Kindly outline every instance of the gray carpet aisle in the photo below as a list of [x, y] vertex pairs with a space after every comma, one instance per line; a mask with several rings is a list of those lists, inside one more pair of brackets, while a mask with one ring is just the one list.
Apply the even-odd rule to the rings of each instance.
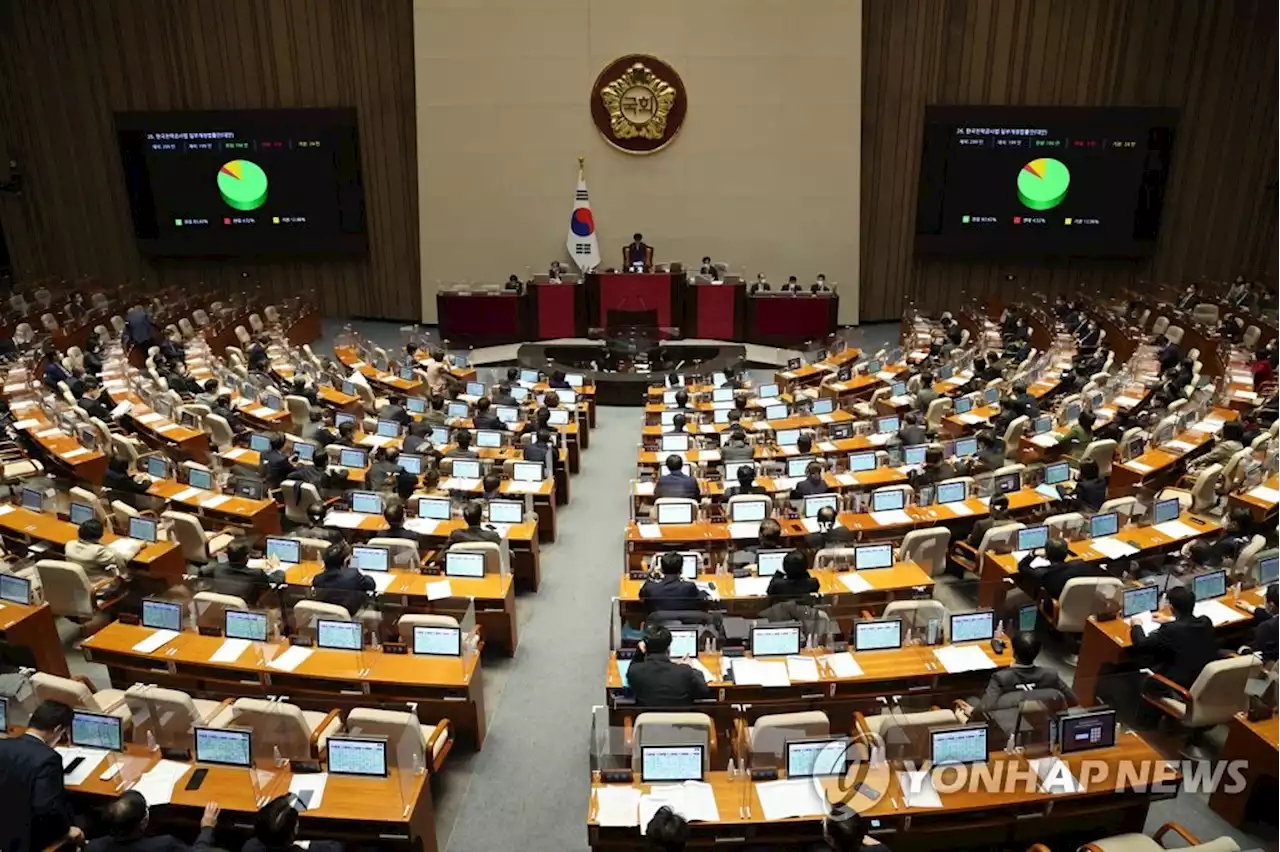
[[588, 800], [590, 707], [603, 702], [608, 645], [609, 600], [617, 593], [625, 523], [628, 517], [628, 487], [640, 431], [640, 408], [601, 408], [580, 473], [571, 480], [572, 502], [558, 514], [558, 541], [542, 550], [542, 584], [538, 594], [519, 597], [522, 629], [516, 658], [508, 668], [498, 707], [490, 707], [490, 724], [483, 752], [471, 759], [470, 786], [464, 793], [450, 781], [447, 796], [464, 795], [453, 826], [440, 825], [443, 847], [450, 852], [518, 849], [528, 852], [567, 852], [587, 849], [585, 816]]

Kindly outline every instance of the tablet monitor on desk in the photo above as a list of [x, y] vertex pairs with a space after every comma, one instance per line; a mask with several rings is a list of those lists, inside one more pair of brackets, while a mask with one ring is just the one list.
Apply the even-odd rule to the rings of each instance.
[[859, 545], [854, 548], [854, 564], [856, 571], [886, 568], [890, 567], [894, 564], [893, 549], [892, 544], [873, 544], [871, 545]]
[[200, 468], [191, 467], [187, 469], [187, 480], [190, 487], [206, 491], [214, 490], [212, 471]]
[[1176, 520], [1180, 517], [1181, 511], [1181, 506], [1180, 501], [1176, 498], [1161, 500], [1157, 500], [1154, 505], [1153, 512], [1153, 524], [1160, 524]]
[[437, 447], [442, 447], [448, 444], [450, 440], [450, 433], [448, 427], [442, 426], [436, 426], [431, 429], [429, 437], [431, 444]]
[[270, 435], [255, 432], [250, 435], [249, 442], [249, 448], [254, 451], [260, 453], [266, 453], [270, 448]]
[[528, 384], [537, 384], [539, 380], [539, 371], [532, 369], [521, 369], [519, 381]]
[[876, 432], [879, 434], [893, 434], [900, 430], [900, 418], [896, 415], [877, 418], [875, 422], [876, 426]]
[[515, 423], [519, 421], [519, 409], [513, 406], [500, 405], [492, 407], [496, 417], [502, 422], [506, 424]]
[[787, 478], [804, 478], [807, 474], [807, 467], [809, 463], [815, 461], [815, 457], [810, 455], [790, 457], [787, 460]]
[[883, 366], [881, 362], [872, 360], [864, 363], [865, 371], [867, 375], [875, 374], [881, 371]]
[[512, 477], [513, 481], [524, 482], [541, 482], [545, 476], [546, 470], [542, 462], [531, 462], [519, 461], [514, 464]]
[[144, 469], [147, 474], [157, 479], [165, 479], [169, 477], [170, 469], [170, 463], [168, 459], [157, 455], [153, 455], [145, 457]]
[[1044, 466], [1044, 482], [1048, 485], [1057, 485], [1067, 481], [1070, 475], [1070, 466], [1069, 462], [1058, 462]]
[[27, 606], [31, 605], [31, 584], [28, 579], [11, 574], [0, 573], [0, 600], [11, 603]]
[[973, 612], [954, 614], [950, 615], [950, 623], [949, 632], [950, 642], [955, 643], [990, 640], [994, 636], [995, 626], [995, 615], [993, 610], [981, 610]]
[[756, 557], [757, 575], [768, 577], [783, 571], [783, 565], [786, 555], [792, 551], [785, 549], [776, 549], [774, 550], [761, 550], [757, 552]]
[[692, 524], [694, 520], [694, 505], [690, 503], [664, 503], [656, 503], [656, 520], [658, 524]]
[[357, 389], [355, 383], [349, 380], [344, 380], [341, 385], [341, 389], [344, 394], [348, 396], [358, 396]]
[[124, 750], [122, 719], [112, 715], [85, 711], [76, 709], [73, 713], [70, 736], [71, 745], [77, 747], [100, 749], [119, 752]]
[[261, 396], [262, 405], [274, 411], [279, 411], [285, 406], [282, 399], [279, 395], [267, 393]]
[[905, 508], [905, 492], [900, 489], [875, 490], [872, 494], [872, 512], [878, 512], [897, 511]]
[[292, 538], [271, 536], [266, 538], [265, 551], [267, 558], [274, 558], [285, 564], [298, 564], [301, 560], [300, 541]]
[[941, 483], [936, 486], [936, 502], [941, 505], [964, 502], [967, 497], [967, 484], [963, 482], [947, 482]]
[[853, 756], [849, 747], [850, 743], [848, 737], [834, 736], [821, 738], [792, 740], [786, 741], [786, 770], [788, 778], [823, 777], [844, 777]]
[[383, 510], [383, 504], [381, 496], [377, 492], [361, 491], [353, 491], [350, 495], [350, 507], [352, 512], [367, 514], [381, 514]]
[[480, 429], [475, 432], [476, 446], [479, 448], [498, 448], [502, 446], [502, 432], [495, 430]]
[[978, 450], [978, 445], [976, 437], [969, 437], [965, 438], [956, 439], [954, 455], [957, 457], [967, 457], [976, 454]]
[[524, 517], [524, 503], [517, 500], [491, 500], [488, 504], [488, 518], [490, 522], [513, 525], [523, 523]]
[[518, 402], [523, 402], [528, 398], [530, 391], [526, 388], [519, 385], [513, 385], [510, 390], [511, 397]]
[[416, 454], [401, 454], [398, 458], [398, 464], [405, 472], [415, 476], [421, 475], [423, 471], [423, 456]]
[[357, 545], [352, 548], [351, 555], [351, 566], [362, 572], [370, 572], [385, 573], [389, 571], [391, 560], [389, 547], [377, 545]]
[[7, 733], [9, 724], [8, 709], [8, 701], [5, 697], [0, 697], [0, 737]]
[[857, 652], [868, 651], [899, 649], [902, 645], [902, 621], [898, 619], [859, 621], [854, 624], [854, 647]]
[[568, 425], [570, 421], [570, 411], [564, 408], [549, 409], [549, 415], [548, 424], [555, 426], [561, 426]]
[[696, 658], [698, 654], [698, 640], [699, 630], [695, 628], [689, 628], [671, 627], [669, 631], [671, 635], [671, 643], [669, 649], [668, 656], [673, 659], [678, 659], [684, 657]]
[[418, 518], [434, 520], [449, 520], [451, 516], [451, 501], [449, 497], [433, 496], [425, 496], [418, 499], [416, 513]]
[[713, 422], [716, 424], [727, 424], [730, 420], [730, 414], [731, 408], [717, 408], [713, 410]]
[[440, 625], [415, 625], [413, 629], [413, 653], [417, 655], [455, 657], [461, 656], [461, 630], [458, 626]]
[[329, 738], [326, 745], [327, 759], [327, 770], [330, 774], [367, 777], [388, 778], [387, 737], [365, 737], [339, 736]]
[[471, 578], [483, 578], [485, 573], [485, 561], [484, 554], [479, 552], [457, 551], [450, 550], [445, 555], [445, 575], [450, 577]]
[[365, 468], [367, 465], [367, 454], [365, 450], [354, 448], [341, 448], [339, 456], [339, 465], [344, 467], [353, 468]]
[[400, 431], [400, 425], [397, 421], [385, 419], [378, 419], [376, 426], [376, 434], [378, 437], [391, 439], [398, 438]]
[[783, 447], [796, 445], [800, 436], [800, 429], [785, 429], [775, 432], [775, 440], [778, 446]]
[[702, 781], [704, 765], [704, 745], [663, 745], [641, 746], [641, 779], [644, 783], [667, 782]]
[[799, 625], [771, 625], [769, 626], [753, 626], [750, 631], [751, 652], [753, 657], [796, 655], [801, 650], [801, 633]]
[[661, 451], [665, 453], [678, 452], [685, 452], [689, 450], [690, 436], [686, 434], [677, 434], [673, 435], [663, 435], [661, 438]]
[[1051, 431], [1053, 424], [1051, 415], [1043, 415], [1034, 419], [1033, 426], [1034, 434], [1039, 435]]
[[817, 399], [813, 400], [811, 407], [811, 414], [816, 415], [831, 414], [835, 409], [835, 400], [831, 397], [822, 397]]
[[[698, 574], [701, 561], [699, 553], [691, 551], [680, 552], [682, 562], [681, 577], [686, 580], [695, 580]], [[655, 555], [655, 558], [651, 561], [650, 566], [652, 568], [656, 567], [660, 555]]]
[[1116, 740], [1116, 711], [1110, 708], [1096, 708], [1085, 711], [1078, 709], [1066, 711], [1059, 715], [1057, 721], [1057, 739], [1062, 755], [1088, 750], [1114, 747]]
[[847, 439], [852, 437], [853, 429], [853, 422], [843, 422], [830, 425], [829, 436], [832, 441]]
[[446, 404], [445, 413], [447, 418], [454, 419], [466, 419], [469, 415], [469, 409], [467, 403], [454, 401]]
[[1159, 587], [1153, 585], [1145, 585], [1126, 589], [1122, 593], [1122, 617], [1127, 618], [1146, 612], [1154, 612], [1158, 609], [1160, 593]]
[[128, 537], [149, 543], [155, 543], [158, 539], [158, 523], [154, 518], [134, 517], [129, 517]]
[[333, 422], [335, 430], [339, 429], [346, 423], [358, 424], [356, 416], [348, 413], [340, 412], [334, 414]]
[[181, 631], [183, 626], [183, 608], [181, 604], [173, 602], [151, 599], [144, 599], [142, 603], [142, 611], [141, 622], [144, 627], [162, 630]]
[[815, 518], [821, 509], [826, 508], [830, 508], [834, 511], [838, 512], [838, 494], [823, 494], [819, 495], [811, 495], [803, 498], [802, 509], [803, 518]]
[[479, 479], [481, 476], [481, 465], [478, 459], [464, 459], [456, 458], [452, 460], [452, 471], [451, 475], [453, 478], [470, 479]]
[[660, 423], [662, 427], [669, 428], [673, 425], [674, 419], [677, 415], [683, 414], [683, 412], [675, 410], [665, 410], [660, 413]]
[[425, 413], [427, 406], [425, 399], [417, 397], [411, 397], [406, 400], [407, 410], [412, 413], [421, 414]]
[[1280, 580], [1280, 555], [1273, 551], [1269, 554], [1261, 555], [1258, 560], [1258, 582], [1262, 585], [1271, 585]]
[[779, 392], [778, 384], [768, 384], [760, 385], [757, 390], [757, 397], [763, 399], [777, 397]]
[[775, 404], [765, 407], [765, 420], [779, 420], [787, 418], [789, 412], [786, 404]]
[[1117, 535], [1119, 527], [1119, 515], [1115, 512], [1107, 512], [1094, 515], [1090, 519], [1089, 533], [1091, 538], [1096, 538]]
[[750, 460], [744, 461], [729, 461], [724, 463], [724, 474], [723, 479], [724, 483], [736, 483], [738, 480], [738, 472], [744, 468], [752, 468], [754, 472], [754, 462]]
[[1017, 530], [1016, 536], [1015, 551], [1027, 551], [1045, 547], [1047, 543], [1049, 531], [1046, 525], [1037, 525]]
[[735, 392], [733, 388], [715, 387], [712, 392], [712, 402], [730, 402], [734, 400]]
[[1001, 494], [1009, 494], [1019, 490], [1021, 487], [1021, 474], [1017, 472], [1004, 474], [994, 477], [994, 487], [996, 491]]
[[331, 619], [316, 619], [316, 646], [323, 649], [348, 650], [357, 651], [363, 647], [363, 630], [360, 622]]
[[1227, 582], [1227, 572], [1225, 568], [1196, 575], [1193, 579], [1193, 593], [1197, 602], [1205, 601], [1224, 596], [1226, 592]]
[[1000, 396], [1000, 387], [990, 387], [983, 390], [983, 398], [984, 404], [989, 406], [997, 404]]
[[930, 729], [930, 746], [931, 762], [934, 767], [953, 764], [986, 763], [989, 755], [987, 743], [987, 723], [982, 724]]
[[962, 397], [955, 400], [953, 404], [953, 413], [959, 415], [966, 414], [970, 412], [972, 408], [972, 400], [967, 397]]
[[1036, 604], [1028, 604], [1020, 607], [1018, 611], [1018, 628], [1019, 632], [1036, 632], [1038, 621], [1038, 608]]
[[196, 726], [193, 730], [194, 738], [194, 762], [237, 767], [248, 768], [252, 766], [252, 733], [250, 729], [242, 728], [212, 728]]
[[79, 525], [94, 518], [96, 514], [94, 507], [89, 504], [81, 502], [71, 502], [69, 506], [69, 519], [72, 524]]
[[266, 613], [232, 609], [225, 609], [224, 614], [224, 637], [228, 639], [237, 639], [260, 642], [266, 642], [268, 629]]
[[858, 452], [850, 455], [848, 459], [848, 470], [853, 473], [870, 471], [876, 469], [877, 465], [877, 458], [875, 452]]
[[752, 500], [733, 500], [729, 505], [730, 522], [735, 523], [761, 522], [767, 517], [768, 507], [768, 498]]
[[927, 445], [910, 445], [903, 448], [903, 466], [918, 466], [924, 463], [927, 449]]
[[465, 392], [467, 396], [482, 397], [486, 395], [486, 386], [481, 382], [474, 382], [466, 382]]

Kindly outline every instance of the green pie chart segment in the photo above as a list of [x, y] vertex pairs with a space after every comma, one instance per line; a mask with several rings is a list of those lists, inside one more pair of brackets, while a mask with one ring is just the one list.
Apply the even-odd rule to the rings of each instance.
[[266, 174], [260, 166], [248, 160], [239, 159], [228, 162], [222, 166], [217, 175], [218, 188], [223, 201], [229, 206], [237, 210], [250, 211], [258, 208], [266, 202], [268, 182]]
[[1066, 197], [1070, 182], [1070, 173], [1066, 165], [1058, 160], [1050, 158], [1038, 158], [1024, 165], [1018, 174], [1017, 187], [1019, 201], [1025, 206], [1033, 210], [1041, 211], [1050, 209], [1060, 204]]

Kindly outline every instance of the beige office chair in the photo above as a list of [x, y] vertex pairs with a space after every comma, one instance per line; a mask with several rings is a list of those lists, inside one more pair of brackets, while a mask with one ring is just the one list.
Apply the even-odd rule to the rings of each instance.
[[458, 542], [449, 547], [449, 551], [464, 553], [480, 553], [484, 555], [484, 569], [486, 574], [510, 573], [510, 554], [508, 540], [504, 538], [500, 543], [488, 542]]
[[185, 692], [148, 684], [135, 684], [125, 692], [124, 699], [131, 713], [134, 725], [131, 741], [135, 743], [149, 743], [149, 733], [157, 746], [163, 749], [177, 749], [190, 750], [194, 747], [192, 727], [209, 725], [231, 702], [231, 698], [221, 701], [193, 698]]
[[278, 308], [273, 305], [269, 305], [264, 308], [263, 313], [268, 323], [273, 324], [278, 324], [280, 321], [280, 316]]
[[300, 544], [301, 551], [300, 556], [303, 561], [312, 562], [317, 562], [322, 561], [324, 554], [333, 543], [329, 540], [309, 538], [298, 536], [293, 536]]
[[249, 322], [250, 326], [256, 334], [260, 334], [265, 331], [265, 326], [260, 316], [256, 312], [249, 315]]
[[304, 397], [291, 394], [284, 397], [284, 402], [289, 413], [291, 422], [295, 430], [300, 433], [310, 421], [310, 402]]
[[195, 309], [192, 314], [192, 318], [197, 326], [203, 328], [210, 324], [210, 318], [207, 312], [203, 309]]
[[1050, 626], [1060, 633], [1073, 635], [1082, 634], [1089, 616], [1098, 614], [1099, 602], [1103, 596], [1111, 596], [1118, 600], [1123, 584], [1119, 579], [1104, 577], [1077, 577], [1067, 581], [1056, 604], [1051, 600], [1043, 600], [1041, 608]]
[[1266, 538], [1260, 535], [1254, 535], [1240, 552], [1233, 563], [1234, 573], [1238, 578], [1251, 572], [1255, 568], [1259, 555], [1263, 550], [1266, 544]]
[[178, 324], [179, 330], [183, 338], [190, 340], [195, 336], [195, 329], [191, 321], [184, 317], [178, 320]]
[[748, 754], [751, 767], [783, 766], [787, 745], [790, 741], [825, 737], [830, 734], [830, 720], [825, 712], [817, 710], [799, 712], [763, 715], [749, 726], [743, 718], [735, 719], [735, 737], [744, 753]]
[[409, 539], [390, 537], [374, 537], [369, 540], [369, 545], [387, 547], [390, 551], [392, 562], [397, 568], [406, 568], [416, 570], [421, 566], [421, 557], [417, 542]]
[[1212, 303], [1200, 303], [1195, 305], [1192, 311], [1192, 317], [1195, 322], [1201, 325], [1215, 326], [1219, 323], [1220, 312], [1219, 305]]
[[161, 517], [171, 522], [174, 535], [183, 551], [184, 557], [188, 562], [207, 563], [228, 547], [235, 540], [235, 535], [228, 533], [210, 533], [205, 531], [198, 518], [190, 513], [175, 511], [167, 511], [162, 513]]
[[234, 334], [242, 347], [247, 348], [251, 346], [253, 342], [253, 339], [243, 325], [237, 325], [234, 329]]
[[852, 409], [854, 413], [860, 417], [867, 418], [874, 417], [878, 415], [876, 403], [880, 401], [889, 399], [892, 392], [891, 387], [885, 387], [877, 388], [866, 402], [858, 402], [853, 404]]
[[87, 678], [82, 676], [75, 678], [66, 678], [43, 672], [35, 672], [31, 675], [30, 682], [38, 701], [52, 700], [61, 702], [75, 709], [108, 714], [122, 719], [126, 727], [131, 724], [132, 714], [125, 700], [125, 691], [114, 689], [94, 690]]
[[1143, 700], [1185, 728], [1195, 730], [1201, 730], [1228, 723], [1237, 713], [1245, 712], [1249, 706], [1249, 697], [1246, 691], [1247, 683], [1261, 671], [1262, 662], [1255, 655], [1241, 655], [1211, 661], [1200, 673], [1189, 689], [1153, 672], [1151, 678], [1173, 693], [1144, 693]]
[[459, 622], [454, 616], [442, 614], [406, 613], [399, 618], [396, 627], [397, 633], [401, 641], [412, 647], [414, 627], [460, 627]]
[[931, 599], [893, 601], [886, 606], [880, 618], [887, 619], [901, 619], [904, 636], [923, 636], [930, 620], [936, 620], [940, 627], [943, 642], [949, 641], [949, 610], [941, 602]]
[[1157, 336], [1163, 335], [1169, 327], [1170, 322], [1168, 318], [1162, 315], [1157, 317], [1156, 317], [1151, 328], [1152, 335]]
[[321, 619], [347, 621], [353, 621], [352, 615], [343, 606], [311, 599], [303, 599], [294, 604], [292, 611], [294, 623], [294, 632], [299, 635], [314, 639], [316, 634], [316, 622]]
[[1006, 456], [1016, 458], [1019, 451], [1019, 443], [1022, 436], [1028, 429], [1031, 420], [1024, 415], [1015, 418], [1010, 422], [1003, 437], [1005, 442]]
[[284, 501], [286, 519], [295, 524], [309, 524], [308, 509], [313, 505], [323, 505], [323, 498], [314, 484], [291, 480], [281, 484], [281, 491]]
[[[915, 493], [914, 489], [909, 485], [891, 485], [877, 488], [873, 491], [872, 495], [883, 492], [899, 491], [903, 492], [904, 505], [910, 505]], [[871, 499], [868, 499], [864, 505], [871, 506]]]
[[632, 769], [639, 775], [641, 771], [641, 748], [647, 745], [680, 744], [703, 744], [707, 746], [704, 752], [704, 771], [716, 764], [717, 740], [715, 725], [709, 715], [693, 712], [644, 712], [635, 717], [631, 725], [630, 736], [632, 755]]
[[1242, 335], [1241, 342], [1244, 348], [1251, 350], [1255, 347], [1261, 335], [1261, 330], [1259, 326], [1255, 325], [1248, 325], [1245, 329]]
[[[416, 716], [409, 712], [370, 708], [354, 708], [348, 714], [345, 727], [348, 735], [359, 736], [386, 737], [388, 742], [388, 764], [407, 771], [414, 769], [413, 763], [414, 755], [428, 756], [431, 773], [441, 769], [453, 743], [450, 722], [446, 718], [435, 724], [421, 723]], [[409, 758], [409, 765], [402, 765], [402, 758]]]
[[319, 757], [329, 738], [342, 732], [342, 723], [337, 709], [326, 713], [303, 710], [296, 705], [284, 701], [242, 697], [221, 711], [211, 722], [212, 728], [246, 728], [253, 731], [254, 756], [259, 758], [274, 756], [276, 748], [285, 760], [303, 761], [314, 760]]
[[35, 567], [44, 598], [54, 615], [68, 619], [81, 625], [82, 635], [106, 625], [106, 612], [117, 603], [123, 591], [108, 591], [118, 584], [114, 579], [108, 578], [95, 583], [90, 581], [83, 567], [73, 562], [53, 559], [42, 559], [37, 561]]
[[125, 458], [131, 466], [136, 465], [140, 456], [146, 452], [146, 447], [134, 438], [115, 432], [110, 432], [110, 438], [112, 449], [115, 455]]
[[937, 576], [945, 571], [951, 534], [949, 528], [942, 526], [913, 530], [904, 537], [898, 553], [898, 560], [905, 562], [909, 561], [917, 563], [930, 577]]
[[948, 709], [933, 709], [924, 711], [905, 713], [897, 711], [865, 716], [860, 713], [855, 714], [855, 736], [877, 735], [885, 745], [890, 759], [894, 757], [895, 747], [899, 749], [910, 743], [928, 742], [928, 728], [957, 724], [962, 721], [955, 711]]
[[953, 408], [953, 403], [950, 397], [941, 396], [931, 401], [926, 411], [925, 421], [927, 430], [932, 433], [937, 431], [941, 428], [942, 420]]
[[1069, 512], [1049, 516], [1044, 520], [1044, 524], [1049, 530], [1052, 537], [1070, 540], [1079, 536], [1086, 523], [1083, 515], [1078, 512]]
[[[1246, 447], [1235, 453], [1230, 457], [1223, 467], [1219, 481], [1218, 490], [1222, 493], [1229, 493], [1235, 490], [1242, 484], [1244, 471], [1243, 462], [1252, 452], [1252, 447]], [[1260, 434], [1259, 438], [1266, 437]]]
[[201, 591], [194, 594], [193, 599], [195, 605], [196, 619], [198, 628], [216, 628], [220, 630], [224, 627], [224, 614], [227, 609], [246, 610], [251, 609], [244, 599], [236, 596], [217, 593], [212, 591]]
[[[1178, 497], [1185, 507], [1196, 512], [1211, 512], [1215, 507], [1218, 500], [1217, 488], [1223, 468], [1222, 464], [1214, 464], [1203, 468], [1196, 472], [1189, 488], [1165, 488], [1160, 491], [1159, 499]], [[1189, 504], [1183, 500], [1189, 498]]]
[[695, 523], [699, 520], [698, 509], [698, 501], [690, 498], [684, 498], [664, 497], [655, 500], [652, 508], [651, 515], [656, 522], [659, 517], [659, 507], [668, 505], [675, 506], [685, 504], [689, 506], [690, 510], [690, 515]]
[[[1175, 847], [1180, 852], [1239, 852], [1240, 848], [1234, 839], [1224, 836], [1211, 841], [1203, 842], [1177, 823], [1166, 823], [1150, 837], [1138, 833], [1118, 835], [1086, 843], [1079, 848], [1079, 852], [1163, 852], [1167, 848], [1162, 841], [1165, 835], [1171, 831], [1176, 834], [1188, 845]], [[1050, 852], [1049, 847], [1035, 843], [1027, 852]]]
[[1100, 506], [1099, 513], [1117, 512], [1122, 523], [1126, 523], [1142, 510], [1137, 498], [1130, 496], [1109, 499]]
[[1101, 439], [1090, 442], [1085, 448], [1079, 461], [1093, 460], [1097, 463], [1100, 474], [1105, 478], [1110, 475], [1117, 444], [1114, 439]]
[[[726, 518], [732, 518], [735, 505], [740, 505], [763, 504], [764, 508], [764, 517], [770, 517], [772, 513], [773, 504], [770, 496], [761, 494], [739, 494], [729, 498], [727, 505]], [[663, 498], [664, 502], [675, 498]]]
[[1185, 334], [1183, 327], [1176, 325], [1168, 325], [1164, 332], [1165, 337], [1175, 344], [1180, 344]]
[[219, 415], [211, 413], [203, 418], [202, 427], [217, 451], [222, 452], [230, 449], [234, 442], [234, 433], [226, 419]]

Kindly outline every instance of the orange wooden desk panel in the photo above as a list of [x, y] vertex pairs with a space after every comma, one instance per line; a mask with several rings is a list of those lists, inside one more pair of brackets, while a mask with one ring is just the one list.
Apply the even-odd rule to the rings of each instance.
[[388, 372], [383, 372], [364, 362], [356, 351], [349, 347], [334, 347], [334, 353], [339, 362], [348, 368], [357, 370], [372, 382], [376, 382], [395, 392], [408, 395], [422, 395], [425, 391], [425, 384], [419, 380], [407, 380]]
[[32, 424], [22, 429], [46, 454], [46, 459], [66, 468], [75, 478], [96, 484], [100, 484], [104, 476], [108, 460], [106, 454], [97, 450], [89, 450], [81, 446], [76, 438], [63, 432], [51, 423], [40, 409], [27, 408], [21, 416], [15, 414], [17, 424], [25, 422]]
[[153, 446], [162, 447], [178, 453], [182, 456], [202, 463], [207, 462], [209, 454], [209, 438], [202, 432], [182, 426], [153, 412], [137, 395], [123, 388], [106, 388], [114, 404], [129, 401], [132, 407], [126, 415], [136, 431]]
[[0, 601], [0, 641], [26, 648], [33, 654], [37, 670], [63, 677], [70, 677], [68, 666], [51, 609], [48, 604], [28, 606]]
[[1265, 778], [1277, 779], [1278, 752], [1280, 748], [1280, 717], [1275, 716], [1255, 722], [1250, 722], [1244, 714], [1237, 714], [1231, 721], [1226, 741], [1219, 757], [1220, 761], [1244, 760], [1248, 764], [1245, 776], [1247, 782], [1243, 790], [1233, 793], [1226, 792], [1225, 784], [1210, 794], [1209, 807], [1233, 826], [1239, 826], [1244, 820], [1251, 793], [1256, 789], [1259, 781]]
[[[806, 414], [771, 420], [759, 419], [744, 421], [742, 425], [747, 432], [763, 435], [769, 432], [794, 428], [811, 429], [826, 427], [831, 425], [856, 421], [855, 415], [843, 409], [836, 409], [829, 414], [821, 415]], [[686, 425], [685, 431], [692, 436], [704, 435], [709, 436], [716, 435], [727, 430], [731, 424], [706, 422], [699, 424], [690, 423]], [[645, 439], [656, 439], [669, 431], [659, 423], [643, 425], [642, 434]]]
[[[1178, 434], [1172, 439], [1192, 445], [1192, 449], [1184, 451], [1172, 449], [1149, 448], [1141, 455], [1136, 458], [1114, 465], [1109, 482], [1108, 495], [1112, 497], [1130, 495], [1146, 481], [1159, 479], [1168, 475], [1176, 463], [1193, 455], [1214, 438], [1212, 433], [1187, 430]], [[1228, 421], [1238, 419], [1238, 413], [1216, 406], [1212, 411], [1212, 416]]]
[[187, 630], [156, 652], [144, 654], [132, 649], [154, 631], [144, 627], [114, 622], [81, 644], [87, 659], [106, 665], [114, 685], [123, 688], [135, 682], [168, 684], [207, 697], [288, 695], [293, 703], [314, 710], [376, 706], [381, 702], [417, 702], [419, 718], [430, 723], [447, 717], [459, 732], [481, 746], [486, 733], [480, 655], [460, 659], [384, 653], [371, 647], [359, 652], [317, 649], [290, 673], [273, 669], [266, 664], [289, 648], [288, 640], [255, 644], [262, 654], [247, 650], [234, 662], [224, 663], [209, 660], [225, 640]]
[[[38, 513], [19, 507], [9, 507], [7, 511], [0, 507], [0, 535], [13, 538], [23, 543], [42, 541], [54, 545], [61, 553], [67, 542], [78, 539], [78, 526], [46, 513]], [[186, 563], [180, 546], [171, 540], [145, 545], [129, 563], [131, 570], [140, 571], [150, 576], [161, 577], [176, 581], [186, 572]], [[108, 543], [122, 537], [108, 530], [104, 534], [102, 541]]]
[[[1278, 504], [1262, 496], [1246, 492], [1236, 492], [1229, 495], [1229, 503], [1231, 508], [1246, 508], [1255, 522], [1260, 524], [1269, 516], [1274, 517]], [[1271, 475], [1260, 485], [1273, 490], [1280, 490], [1280, 476]]]
[[[256, 500], [196, 489], [200, 493], [187, 496], [193, 489], [175, 480], [166, 479], [152, 482], [147, 494], [165, 499], [177, 510], [196, 514], [216, 524], [231, 524], [250, 529], [258, 536], [272, 535], [281, 532], [280, 511], [274, 501], [268, 499]], [[228, 498], [212, 507], [205, 507], [203, 503], [218, 497]]]

